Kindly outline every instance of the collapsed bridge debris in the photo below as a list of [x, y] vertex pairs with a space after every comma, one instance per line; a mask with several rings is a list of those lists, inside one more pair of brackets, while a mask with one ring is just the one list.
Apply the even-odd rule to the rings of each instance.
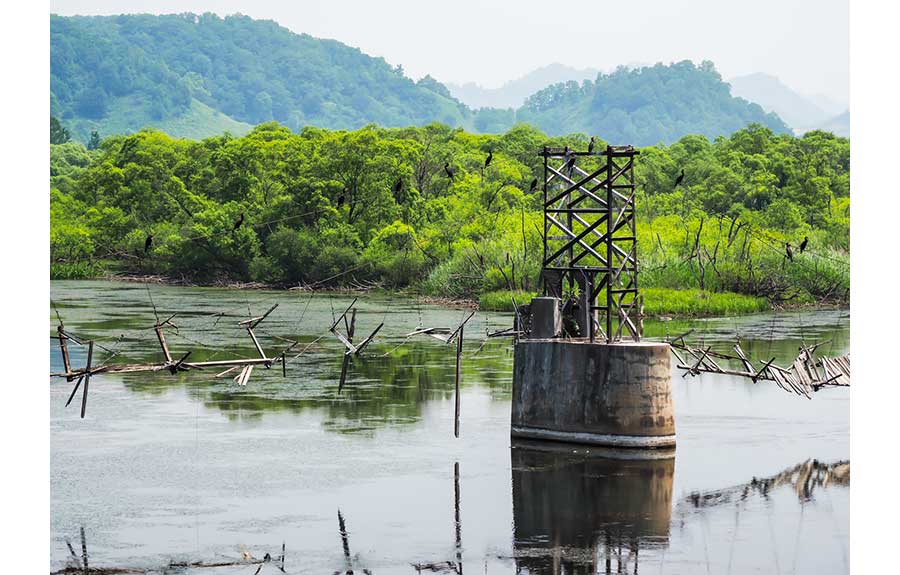
[[[50, 373], [50, 377], [59, 377], [76, 382], [65, 406], [70, 404], [81, 384], [84, 383], [81, 411], [81, 418], [85, 416], [89, 383], [92, 376], [102, 373], [128, 373], [168, 371], [172, 374], [195, 369], [202, 370], [207, 368], [226, 367], [225, 371], [218, 373], [215, 377], [221, 377], [240, 368], [239, 374], [233, 378], [239, 386], [245, 386], [255, 366], [264, 365], [267, 369], [280, 362], [284, 376], [286, 356], [299, 342], [294, 341], [280, 352], [272, 356], [266, 355], [253, 330], [278, 307], [277, 302], [260, 316], [241, 321], [237, 324], [246, 330], [260, 356], [259, 358], [249, 358], [187, 362], [192, 352], [188, 351], [177, 360], [172, 356], [165, 337], [166, 330], [174, 329], [177, 334], [178, 326], [172, 322], [177, 313], [161, 321], [154, 306], [156, 323], [152, 326], [165, 360], [156, 363], [118, 364], [103, 363], [97, 366], [93, 365], [93, 351], [96, 343], [92, 340], [86, 341], [88, 348], [86, 363], [83, 368], [72, 368], [68, 347], [69, 339], [78, 344], [84, 343], [66, 330], [61, 317], [57, 314], [58, 319], [57, 334], [64, 367], [64, 372]], [[113, 353], [110, 359], [118, 354]]]
[[[755, 383], [761, 380], [774, 382], [783, 390], [811, 399], [812, 394], [825, 387], [850, 387], [850, 353], [837, 357], [822, 356], [815, 358], [813, 354], [825, 341], [811, 346], [801, 345], [798, 356], [789, 367], [776, 366], [774, 357], [766, 361], [758, 360], [761, 367], [757, 370], [737, 341], [733, 347], [735, 355], [714, 351], [710, 345], [704, 348], [690, 346], [684, 339], [688, 332], [668, 341], [672, 352], [678, 360], [677, 368], [684, 371], [683, 376], [696, 376], [702, 373], [711, 373], [747, 377]], [[741, 364], [742, 369], [735, 369], [729, 363], [723, 368], [715, 359]], [[678, 350], [685, 352], [686, 356], [679, 354]]]

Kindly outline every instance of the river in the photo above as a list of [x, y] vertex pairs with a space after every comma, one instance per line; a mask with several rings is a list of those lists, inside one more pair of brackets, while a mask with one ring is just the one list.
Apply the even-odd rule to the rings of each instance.
[[[130, 283], [53, 281], [50, 295], [72, 334], [97, 340], [95, 365], [115, 351], [114, 363], [158, 360], [152, 304], [179, 327], [167, 333], [173, 357], [192, 350], [191, 359], [252, 357], [255, 348], [236, 322], [280, 304], [257, 331], [264, 349], [279, 353], [289, 338], [301, 340], [283, 378], [280, 367], [255, 369], [245, 388], [206, 372], [100, 375], [91, 380], [86, 418], [79, 418], [80, 396], [65, 408], [72, 384], [50, 378], [51, 569], [73, 565], [67, 540], [80, 558], [82, 528], [91, 566], [161, 570], [171, 562], [228, 562], [246, 555], [277, 558], [258, 573], [276, 573], [284, 542], [286, 573], [416, 573], [416, 567], [484, 573], [846, 573], [849, 568], [849, 479], [799, 486], [782, 481], [763, 489], [761, 481], [813, 460], [824, 465], [849, 461], [849, 389], [825, 389], [808, 401], [767, 383], [709, 374], [693, 378], [672, 373], [678, 447], [674, 459], [638, 461], [579, 447], [512, 444], [509, 436], [512, 354], [510, 339], [492, 339], [482, 347], [486, 331], [511, 326], [511, 314], [479, 312], [465, 330], [460, 438], [453, 437], [455, 347], [423, 335], [405, 342], [404, 335], [420, 325], [452, 327], [468, 312], [384, 296], [364, 296], [358, 301], [357, 338], [385, 323], [365, 357], [352, 362], [345, 388], [338, 394], [342, 346], [332, 335], [315, 342], [353, 298], [347, 295], [151, 286]], [[789, 363], [801, 342], [823, 341], [826, 355], [849, 352], [849, 311], [831, 310], [775, 313], [691, 321], [647, 322], [646, 334], [659, 337], [693, 328], [692, 339], [726, 350], [738, 333], [749, 356]], [[177, 571], [253, 574], [256, 565]], [[50, 340], [51, 370], [63, 370], [55, 340]], [[72, 344], [73, 365], [84, 365], [85, 348]], [[55, 334], [56, 315], [50, 310], [50, 326]]]

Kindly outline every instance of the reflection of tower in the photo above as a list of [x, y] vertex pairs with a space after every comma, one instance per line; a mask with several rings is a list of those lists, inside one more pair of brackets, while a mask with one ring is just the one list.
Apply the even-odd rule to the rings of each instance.
[[637, 572], [639, 550], [668, 545], [674, 470], [674, 451], [617, 451], [606, 449], [573, 449], [569, 446], [546, 443], [514, 441], [511, 452], [513, 493], [514, 543], [517, 571], [532, 573], [596, 573]]

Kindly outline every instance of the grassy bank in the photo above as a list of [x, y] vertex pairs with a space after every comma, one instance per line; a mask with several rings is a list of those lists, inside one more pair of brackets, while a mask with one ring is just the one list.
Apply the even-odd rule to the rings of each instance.
[[[714, 315], [732, 315], [767, 311], [771, 307], [765, 298], [749, 296], [730, 292], [709, 292], [697, 289], [680, 290], [663, 288], [647, 288], [640, 291], [644, 296], [645, 314], [652, 316], [664, 315], [687, 316]], [[482, 294], [479, 299], [480, 309], [490, 311], [513, 311], [513, 297], [518, 305], [526, 304], [537, 294], [533, 292], [500, 290]]]

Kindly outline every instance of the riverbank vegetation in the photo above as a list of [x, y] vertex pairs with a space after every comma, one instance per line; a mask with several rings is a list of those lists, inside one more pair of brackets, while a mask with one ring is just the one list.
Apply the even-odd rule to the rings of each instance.
[[[73, 142], [51, 146], [51, 278], [93, 277], [110, 273], [151, 274], [205, 283], [229, 281], [326, 288], [342, 286], [402, 289], [440, 297], [477, 299], [499, 290], [538, 291], [541, 249], [541, 187], [529, 192], [532, 179], [541, 177], [541, 162], [536, 153], [543, 144], [587, 148], [587, 134], [551, 137], [522, 124], [501, 135], [477, 135], [438, 124], [407, 128], [366, 127], [351, 132], [308, 128], [297, 134], [276, 123], [265, 123], [243, 137], [221, 136], [198, 141], [172, 138], [156, 130], [106, 138], [93, 151]], [[641, 148], [636, 169], [641, 288], [650, 288], [645, 297], [649, 313], [700, 312], [720, 294], [729, 293], [727, 310], [750, 311], [764, 304], [845, 303], [849, 297], [849, 140], [814, 131], [797, 138], [752, 124], [728, 137], [685, 136], [674, 144]], [[682, 168], [686, 176], [680, 186], [673, 185]], [[793, 260], [787, 258], [786, 242], [793, 245]], [[803, 254], [798, 247], [805, 237], [809, 239]]]

